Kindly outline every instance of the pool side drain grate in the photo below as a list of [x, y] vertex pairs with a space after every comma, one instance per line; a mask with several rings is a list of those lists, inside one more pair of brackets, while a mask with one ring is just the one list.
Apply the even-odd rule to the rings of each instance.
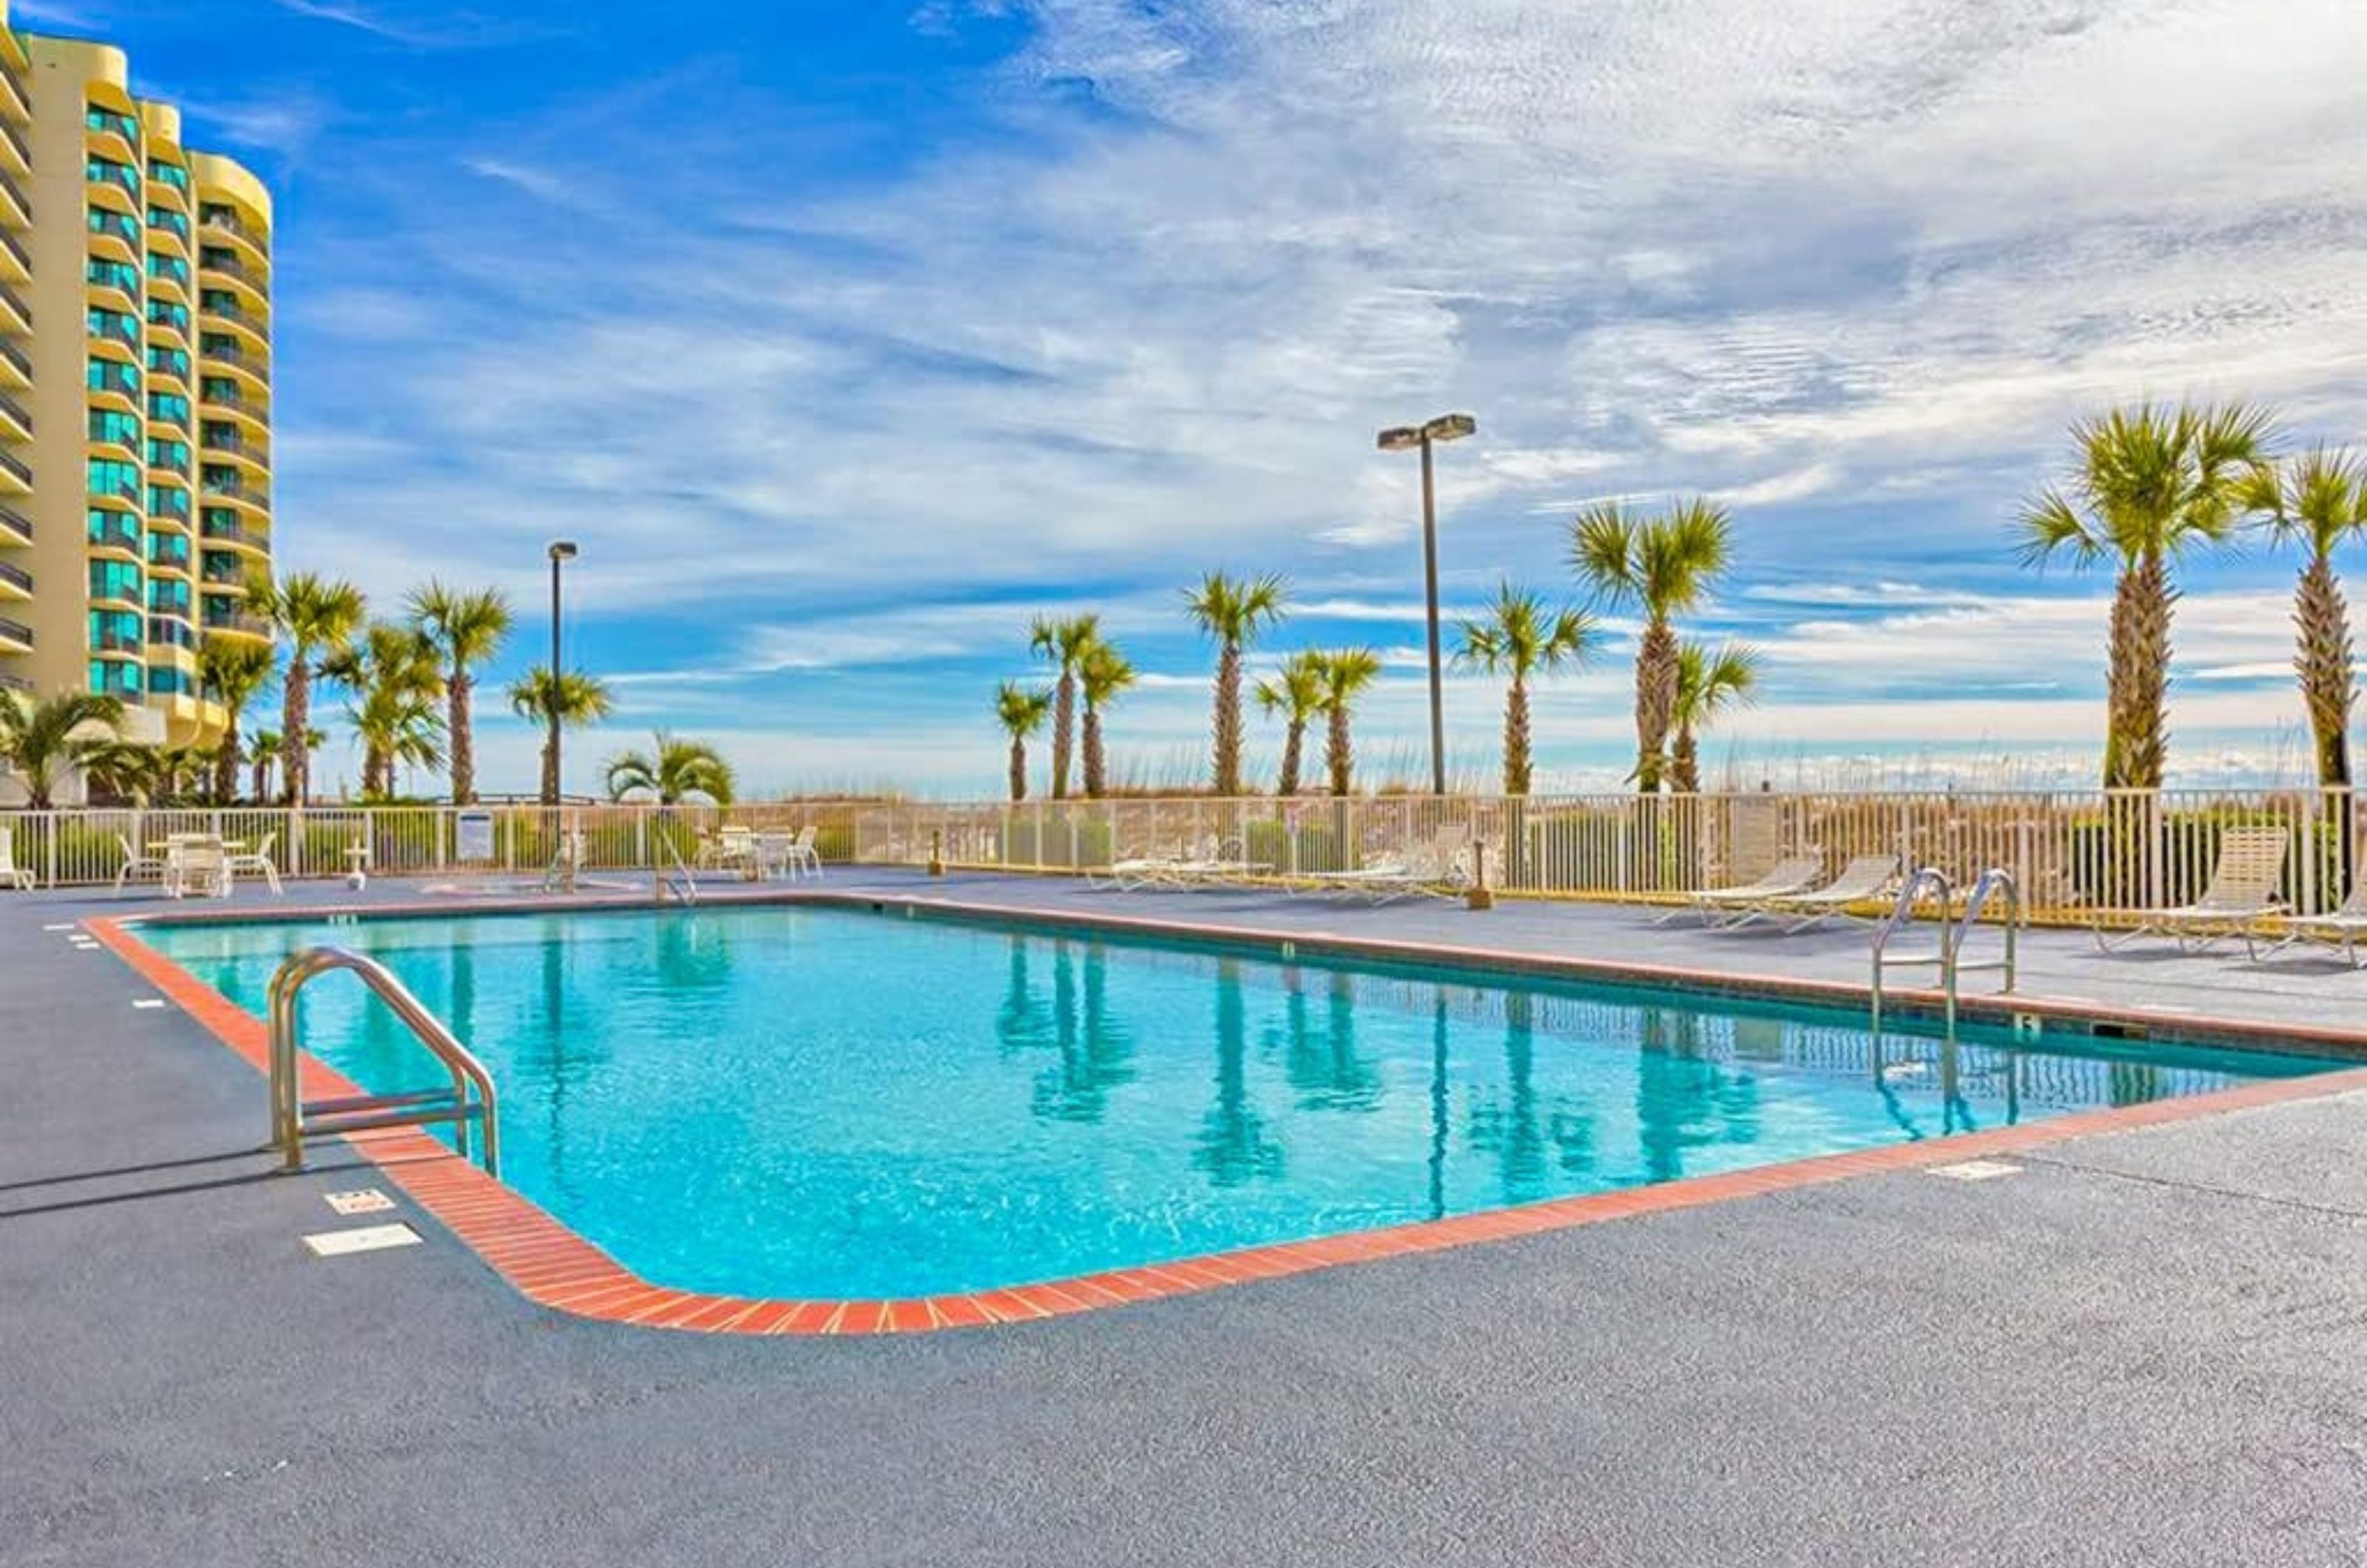
[[1976, 1159], [1931, 1168], [1928, 1174], [1962, 1181], [1981, 1181], [2020, 1174], [2023, 1167], [2007, 1162]]
[[332, 1258], [383, 1249], [420, 1245], [422, 1238], [406, 1224], [395, 1224], [308, 1235], [302, 1238], [305, 1246], [317, 1257]]

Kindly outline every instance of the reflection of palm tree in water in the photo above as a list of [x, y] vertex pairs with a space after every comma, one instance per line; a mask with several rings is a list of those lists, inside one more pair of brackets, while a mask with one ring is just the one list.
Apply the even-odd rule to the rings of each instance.
[[1219, 1187], [1236, 1186], [1258, 1178], [1272, 1179], [1281, 1175], [1284, 1160], [1283, 1147], [1265, 1139], [1262, 1122], [1250, 1103], [1246, 1080], [1247, 1027], [1240, 963], [1230, 959], [1218, 961], [1216, 1002], [1217, 1062], [1216, 1103], [1206, 1116], [1192, 1163]]
[[1325, 1025], [1319, 1033], [1311, 1024], [1307, 998], [1299, 985], [1300, 972], [1293, 971], [1285, 1011], [1285, 1051], [1287, 1080], [1298, 1093], [1298, 1104], [1307, 1109], [1369, 1111], [1380, 1104], [1383, 1084], [1371, 1061], [1358, 1054], [1354, 1011], [1354, 977], [1343, 972], [1331, 972]]
[[995, 1019], [997, 1042], [1007, 1054], [1052, 1043], [1054, 1037], [1050, 1012], [1045, 1002], [1031, 990], [1030, 965], [1030, 938], [1014, 934], [1008, 940], [1008, 975], [1004, 998]]
[[1641, 1010], [1636, 1105], [1646, 1177], [1652, 1181], [1672, 1180], [1683, 1175], [1685, 1151], [1722, 1142], [1746, 1144], [1756, 1141], [1758, 1097], [1756, 1080], [1747, 1075], [1730, 1075], [1706, 1056], [1702, 1037], [1702, 1015], [1690, 1010], [1648, 1008]]
[[1098, 1122], [1104, 1113], [1109, 1089], [1132, 1080], [1132, 1043], [1124, 1029], [1109, 1015], [1105, 952], [1098, 943], [1085, 945], [1080, 964], [1069, 942], [1055, 944], [1054, 969], [1053, 1041], [1059, 1054], [1059, 1064], [1038, 1076], [1031, 1106], [1036, 1115], [1058, 1121]]
[[1535, 998], [1525, 992], [1506, 993], [1504, 1050], [1507, 1089], [1504, 1102], [1473, 1106], [1469, 1119], [1469, 1139], [1474, 1149], [1496, 1156], [1502, 1195], [1508, 1201], [1525, 1201], [1542, 1195], [1546, 1187], [1546, 1141], [1541, 1125], [1534, 1080], [1535, 1053]]

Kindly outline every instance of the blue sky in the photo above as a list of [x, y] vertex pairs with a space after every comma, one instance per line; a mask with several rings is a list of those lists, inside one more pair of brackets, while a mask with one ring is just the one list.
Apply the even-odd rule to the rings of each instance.
[[[999, 787], [992, 685], [1026, 673], [1029, 616], [1096, 606], [1148, 676], [1111, 718], [1119, 772], [1153, 780], [1193, 770], [1206, 728], [1206, 656], [1177, 613], [1179, 589], [1207, 567], [1287, 572], [1302, 608], [1274, 646], [1372, 644], [1391, 666], [1363, 719], [1365, 754], [1415, 773], [1423, 727], [1414, 465], [1373, 451], [1376, 427], [1467, 408], [1482, 434], [1442, 454], [1443, 554], [1450, 609], [1475, 606], [1502, 576], [1568, 592], [1567, 519], [1591, 498], [1710, 492], [1739, 519], [1738, 571], [1697, 627], [1764, 648], [1768, 701], [1707, 748], [1714, 776], [2087, 780], [2100, 728], [2103, 583], [2018, 570], [2005, 532], [2016, 502], [2059, 464], [2070, 419], [2117, 399], [2243, 394], [2276, 404], [2298, 441], [2367, 432], [2367, 118], [2355, 112], [2367, 41], [2350, 0], [934, 0], [624, 6], [600, 0], [17, 0], [19, 25], [103, 34], [129, 49], [138, 86], [187, 106], [191, 138], [245, 156], [278, 191], [279, 539], [291, 562], [345, 572], [388, 604], [425, 572], [506, 586], [527, 612], [513, 665], [540, 655], [542, 541], [578, 538], [570, 655], [614, 679], [625, 710], [571, 772], [658, 723], [722, 741], [755, 788], [896, 781], [944, 794]], [[2174, 767], [2193, 781], [2305, 766], [2284, 620], [2292, 563], [2254, 556], [2198, 565], [2180, 612]], [[1628, 629], [1615, 625], [1589, 670], [1540, 694], [1541, 784], [1607, 785], [1625, 771]], [[1447, 694], [1457, 773], [1488, 776], [1499, 693], [1459, 676]], [[489, 715], [482, 746], [496, 784], [529, 783], [531, 736]]]

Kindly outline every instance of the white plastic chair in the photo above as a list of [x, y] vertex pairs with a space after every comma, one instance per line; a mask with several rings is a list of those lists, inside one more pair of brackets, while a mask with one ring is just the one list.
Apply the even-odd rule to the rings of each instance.
[[17, 865], [14, 860], [12, 831], [0, 827], [0, 886], [28, 891], [36, 887], [37, 880], [33, 873]]
[[233, 884], [230, 859], [219, 836], [191, 836], [175, 840], [168, 853], [164, 886], [168, 896], [177, 898], [190, 896], [229, 897]]
[[277, 831], [266, 834], [256, 848], [250, 852], [228, 854], [226, 863], [228, 872], [232, 874], [243, 874], [263, 876], [274, 896], [282, 896], [282, 887], [270, 852], [276, 842]]
[[123, 858], [115, 879], [115, 891], [119, 897], [128, 882], [152, 879], [161, 885], [167, 881], [171, 873], [171, 864], [167, 858], [144, 854], [135, 847], [128, 834], [117, 833]]

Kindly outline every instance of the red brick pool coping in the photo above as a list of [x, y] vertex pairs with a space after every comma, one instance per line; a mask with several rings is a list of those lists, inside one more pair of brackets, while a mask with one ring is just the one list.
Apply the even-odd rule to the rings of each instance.
[[[2367, 1089], [2367, 1066], [2294, 1078], [2260, 1080], [2216, 1093], [2070, 1114], [2036, 1122], [1410, 1224], [1265, 1246], [1014, 1288], [890, 1300], [784, 1300], [714, 1294], [659, 1287], [636, 1275], [527, 1199], [415, 1128], [354, 1136], [351, 1145], [529, 1301], [578, 1317], [651, 1327], [748, 1335], [865, 1335], [911, 1333], [1024, 1322], [1182, 1295], [1240, 1283], [1684, 1209], [1872, 1175], [2017, 1153], [2082, 1136], [2190, 1121], [2227, 1111]], [[1227, 941], [1289, 942], [1317, 952], [1405, 958], [1451, 954], [1523, 973], [1666, 978], [1708, 988], [1821, 994], [1850, 988], [1798, 980], [1763, 987], [1744, 977], [1704, 972], [1589, 964], [1462, 949], [1132, 919], [1104, 919], [878, 896], [803, 897], [796, 900], [860, 905], [910, 903], [923, 910]], [[268, 1070], [266, 1025], [107, 917], [83, 922], [102, 942], [257, 1071]], [[2367, 1047], [2367, 1035], [2343, 1031], [2286, 1031], [2185, 1017], [2160, 1021], [2188, 1031]], [[308, 1098], [362, 1093], [342, 1072], [304, 1053], [301, 1091]], [[351, 913], [377, 917], [454, 912], [450, 904], [290, 911], [277, 918], [296, 922]], [[2112, 1010], [2015, 1000], [2014, 1008], [2060, 1017], [2127, 1018]]]

